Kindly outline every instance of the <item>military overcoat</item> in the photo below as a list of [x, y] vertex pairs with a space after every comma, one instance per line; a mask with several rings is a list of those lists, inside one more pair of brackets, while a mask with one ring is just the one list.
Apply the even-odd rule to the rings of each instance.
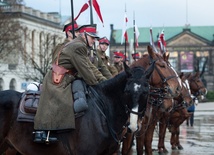
[[[75, 129], [75, 120], [73, 106], [73, 99], [71, 87], [71, 83], [76, 77], [70, 74], [66, 74], [61, 83], [56, 85], [52, 81], [52, 70], [50, 70], [44, 78], [42, 87], [43, 86], [38, 108], [35, 118], [34, 125], [35, 130], [54, 130]], [[94, 85], [101, 81], [106, 80], [101, 74], [96, 67], [92, 66], [87, 54], [87, 47], [85, 41], [80, 37], [79, 37], [68, 43], [66, 47], [64, 47], [59, 57], [59, 66], [62, 66], [67, 69], [70, 70], [75, 68], [78, 72], [78, 76], [83, 78], [88, 85]]]

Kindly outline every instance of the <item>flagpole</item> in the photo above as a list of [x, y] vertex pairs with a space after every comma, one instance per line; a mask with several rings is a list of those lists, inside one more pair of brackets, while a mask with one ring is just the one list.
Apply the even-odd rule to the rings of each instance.
[[135, 23], [135, 11], [134, 13], [134, 18], [133, 16], [134, 21], [133, 19], [133, 23], [134, 37], [134, 54], [136, 54], [136, 36]]
[[[74, 13], [73, 4], [73, 0], [71, 0], [71, 13], [72, 27], [74, 28]], [[73, 38], [77, 37], [75, 35], [74, 29], [73, 28], [72, 30]]]
[[93, 15], [92, 2], [93, 4], [92, 0], [90, 0], [90, 24], [94, 24], [93, 19]]
[[[126, 61], [126, 38], [125, 41], [125, 54], [124, 52], [125, 56], [125, 63]], [[126, 3], [125, 5], [125, 15], [126, 13]], [[127, 23], [125, 21], [125, 25], [127, 28]], [[126, 19], [125, 18], [125, 20], [126, 20]], [[127, 31], [127, 30], [126, 29], [126, 31]]]

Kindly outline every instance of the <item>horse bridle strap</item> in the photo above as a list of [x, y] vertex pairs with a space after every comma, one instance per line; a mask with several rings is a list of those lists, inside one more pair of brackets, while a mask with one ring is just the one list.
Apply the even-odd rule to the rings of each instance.
[[128, 108], [127, 104], [125, 107], [128, 111], [130, 113], [137, 115], [142, 115], [144, 111], [143, 109], [141, 112], [136, 112], [132, 110], [129, 108]]

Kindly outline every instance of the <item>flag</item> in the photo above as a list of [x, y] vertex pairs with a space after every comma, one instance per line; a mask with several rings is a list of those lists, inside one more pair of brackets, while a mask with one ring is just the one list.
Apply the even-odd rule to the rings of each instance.
[[158, 46], [162, 54], [163, 54], [163, 45], [160, 39], [160, 35], [159, 34], [158, 42]]
[[123, 41], [124, 37], [125, 39], [125, 41], [128, 42], [128, 40], [127, 27], [128, 19], [125, 11], [124, 21], [124, 25], [122, 33], [121, 42], [122, 45]]
[[166, 52], [166, 43], [164, 35], [164, 31], [163, 29], [159, 36], [158, 41], [158, 45], [162, 54]]
[[[97, 4], [97, 0], [93, 0], [92, 3], [95, 10], [99, 18], [103, 24], [104, 24], [102, 16], [100, 9], [100, 7], [98, 3]], [[81, 13], [82, 13], [89, 8], [90, 4], [90, 0], [88, 2], [83, 5], [80, 11], [75, 19], [76, 20], [77, 20]]]
[[83, 5], [80, 11], [77, 16], [76, 16], [74, 20], [77, 20], [81, 13], [88, 9], [89, 7], [89, 5], [90, 1], [89, 1]]
[[140, 34], [139, 30], [136, 24], [135, 25], [135, 33], [136, 45], [134, 46], [138, 47], [139, 46], [138, 41], [139, 36]]
[[150, 29], [150, 44], [152, 47], [154, 51], [158, 53], [158, 52], [155, 46], [153, 38], [152, 29], [151, 27]]
[[93, 0], [93, 6], [97, 14], [100, 19], [100, 20], [103, 24], [104, 27], [103, 17], [102, 19], [102, 17], [99, 5], [97, 2], [97, 0]]

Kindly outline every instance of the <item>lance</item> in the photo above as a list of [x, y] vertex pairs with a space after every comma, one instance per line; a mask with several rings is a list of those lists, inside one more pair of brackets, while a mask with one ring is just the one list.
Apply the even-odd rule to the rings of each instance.
[[133, 19], [133, 24], [134, 38], [134, 54], [136, 54], [136, 36], [135, 23], [135, 11], [134, 13], [134, 18], [133, 16], [134, 21]]
[[75, 36], [74, 27], [74, 13], [73, 4], [73, 0], [71, 0], [71, 14], [72, 26], [72, 30], [73, 38], [77, 37]]
[[92, 2], [93, 4], [92, 0], [90, 0], [90, 24], [91, 24], [95, 23], [93, 21], [93, 15]]

